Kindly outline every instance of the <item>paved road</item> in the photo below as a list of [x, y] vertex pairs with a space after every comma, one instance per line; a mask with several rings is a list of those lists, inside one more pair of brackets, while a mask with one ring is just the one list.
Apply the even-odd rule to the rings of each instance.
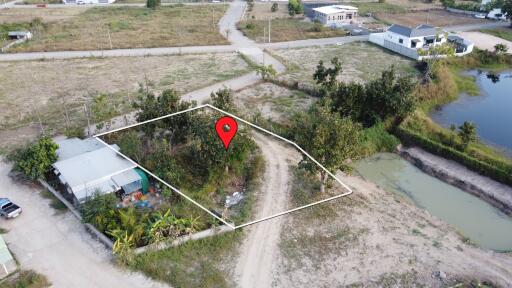
[[458, 25], [454, 26], [450, 26], [444, 27], [444, 31], [445, 30], [449, 32], [461, 32], [475, 30], [484, 29], [488, 29], [502, 27], [506, 27], [510, 26], [510, 22], [498, 21], [489, 23], [474, 24]]
[[41, 189], [14, 182], [8, 175], [11, 167], [0, 159], [0, 185], [2, 192], [2, 197], [7, 197], [22, 207], [23, 213], [17, 218], [9, 220], [1, 219], [1, 227], [8, 230], [7, 234], [2, 235], [23, 269], [32, 269], [48, 277], [54, 288], [81, 287], [85, 288], [96, 287], [100, 288], [123, 287], [169, 287], [153, 281], [140, 274], [124, 271], [111, 264], [110, 252], [87, 233], [80, 222], [69, 212], [54, 216], [55, 210], [49, 206], [49, 200], [42, 198], [39, 194]]

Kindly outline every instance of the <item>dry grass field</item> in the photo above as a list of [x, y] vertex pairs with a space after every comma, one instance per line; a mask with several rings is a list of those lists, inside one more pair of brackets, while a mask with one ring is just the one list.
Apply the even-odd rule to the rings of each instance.
[[298, 81], [304, 83], [315, 83], [312, 76], [320, 60], [323, 60], [326, 65], [330, 66], [330, 60], [334, 57], [338, 57], [342, 65], [343, 70], [340, 76], [339, 80], [344, 81], [355, 81], [362, 82], [377, 78], [382, 71], [394, 65], [399, 73], [404, 75], [407, 74], [414, 75], [417, 73], [414, 67], [414, 62], [397, 54], [391, 53], [379, 47], [369, 43], [363, 42], [356, 42], [340, 46], [334, 45], [322, 47], [314, 47], [272, 50], [272, 54], [281, 60], [289, 69], [282, 77], [286, 79]]
[[174, 5], [172, 6], [162, 6], [155, 10], [148, 9], [141, 7], [93, 7], [69, 18], [42, 24], [32, 28], [34, 35], [33, 40], [12, 48], [11, 52], [77, 50], [94, 50], [98, 49], [155, 47], [205, 45], [211, 45], [228, 44], [227, 40], [218, 32], [218, 21], [225, 12], [227, 5], [196, 5], [192, 6]]
[[[271, 42], [280, 42], [307, 39], [313, 39], [345, 36], [347, 35], [346, 31], [339, 29], [335, 29], [324, 27], [320, 25], [316, 25], [309, 21], [297, 18], [289, 18], [285, 19], [276, 19], [271, 21]], [[258, 42], [268, 42], [267, 34], [263, 30], [268, 31], [268, 20], [249, 20], [245, 21], [239, 22], [237, 26], [246, 36]]]
[[65, 113], [68, 112], [73, 126], [86, 124], [83, 105], [92, 102], [93, 98], [100, 94], [106, 95], [106, 105], [118, 114], [124, 113], [131, 109], [130, 103], [136, 95], [139, 83], [145, 83], [147, 78], [154, 90], [172, 88], [181, 93], [186, 93], [211, 84], [241, 75], [250, 70], [246, 63], [235, 53], [223, 53], [219, 54], [209, 54], [139, 57], [94, 58], [82, 59], [11, 62], [0, 62], [0, 109], [4, 112], [0, 116], [0, 138], [7, 141], [2, 141], [2, 145], [12, 146], [19, 142], [16, 137], [25, 135], [27, 139], [39, 130], [38, 125], [30, 125], [38, 122], [40, 116], [46, 129], [61, 131], [65, 123]]
[[265, 118], [269, 118], [274, 121], [284, 123], [295, 113], [299, 111], [305, 111], [316, 99], [300, 91], [292, 90], [270, 83], [265, 82], [236, 92], [234, 95], [235, 102], [241, 109], [244, 113], [244, 115], [254, 115], [259, 112]]
[[12, 9], [4, 9], [0, 10], [0, 24], [10, 23], [29, 22], [36, 18], [40, 18], [43, 22], [47, 23], [62, 20], [67, 20], [82, 13], [90, 8], [76, 6], [74, 7], [70, 7], [59, 9], [48, 9], [34, 8]]
[[427, 11], [410, 11], [406, 13], [386, 13], [380, 12], [375, 14], [375, 17], [380, 20], [387, 23], [394, 23], [412, 27], [422, 24], [429, 23], [429, 24], [437, 27], [452, 26], [456, 25], [473, 24], [488, 22], [488, 20], [474, 18], [474, 17], [451, 13], [447, 11], [438, 9]]
[[278, 10], [275, 12], [271, 12], [272, 2], [255, 2], [252, 11], [247, 10], [245, 16], [244, 20], [268, 20], [269, 18], [273, 19], [282, 18], [289, 18], [288, 10], [286, 2], [278, 2]]

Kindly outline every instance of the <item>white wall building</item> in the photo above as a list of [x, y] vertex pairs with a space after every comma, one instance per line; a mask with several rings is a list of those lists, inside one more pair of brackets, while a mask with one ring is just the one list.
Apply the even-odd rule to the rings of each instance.
[[473, 43], [455, 35], [450, 35], [446, 37], [447, 32], [441, 31], [430, 25], [420, 25], [415, 28], [412, 28], [394, 24], [383, 33], [374, 33], [369, 36], [369, 41], [384, 47], [395, 52], [414, 59], [419, 60], [429, 56], [421, 56], [418, 50], [427, 50], [434, 46], [440, 45], [449, 41], [455, 48], [455, 56], [463, 56], [473, 51]]
[[115, 2], [115, 0], [62, 0], [64, 4], [111, 4]]
[[315, 19], [319, 21], [323, 24], [329, 26], [337, 26], [341, 25], [354, 23], [357, 18], [358, 14], [358, 8], [356, 7], [344, 5], [332, 5], [330, 6], [326, 6], [315, 8], [313, 8], [314, 14]]

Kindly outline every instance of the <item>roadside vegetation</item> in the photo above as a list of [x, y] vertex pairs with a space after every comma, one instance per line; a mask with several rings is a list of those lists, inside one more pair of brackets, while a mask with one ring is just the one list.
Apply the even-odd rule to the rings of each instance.
[[494, 36], [510, 41], [512, 41], [512, 28], [498, 28], [496, 29], [487, 29], [479, 30], [480, 32], [493, 35]]
[[0, 281], [0, 287], [5, 288], [44, 288], [51, 287], [51, 283], [49, 281], [45, 276], [38, 273], [32, 270], [22, 270], [12, 275], [8, 276], [7, 278]]
[[[197, 5], [191, 6], [179, 5], [157, 7], [156, 9], [135, 7], [93, 7], [71, 18], [49, 23], [44, 22], [31, 30], [34, 35], [33, 39], [10, 49], [9, 52], [21, 52], [75, 50], [95, 50], [129, 48], [187, 46], [198, 45], [213, 45], [228, 44], [227, 40], [218, 32], [217, 23], [225, 12], [228, 5]], [[21, 22], [14, 25], [28, 26], [31, 24]]]

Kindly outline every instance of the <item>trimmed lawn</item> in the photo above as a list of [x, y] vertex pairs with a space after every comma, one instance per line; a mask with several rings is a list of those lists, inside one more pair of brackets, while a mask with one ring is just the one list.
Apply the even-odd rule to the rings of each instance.
[[[314, 24], [314, 23], [297, 18], [287, 18], [285, 19], [275, 19], [271, 21], [271, 42], [280, 42], [307, 39], [312, 39], [335, 37], [346, 36], [346, 31], [339, 29], [333, 29]], [[269, 23], [268, 20], [246, 20], [238, 23], [237, 27], [248, 37], [259, 42], [268, 42], [268, 34], [264, 34], [264, 28], [267, 32]]]
[[200, 5], [194, 6], [175, 5], [159, 7], [155, 10], [139, 7], [93, 7], [74, 17], [56, 22], [48, 23], [44, 22], [30, 29], [35, 36], [32, 40], [11, 49], [10, 52], [81, 50], [86, 50], [131, 48], [203, 45], [215, 45], [228, 44], [227, 40], [219, 33], [217, 23], [226, 11], [227, 5]]

